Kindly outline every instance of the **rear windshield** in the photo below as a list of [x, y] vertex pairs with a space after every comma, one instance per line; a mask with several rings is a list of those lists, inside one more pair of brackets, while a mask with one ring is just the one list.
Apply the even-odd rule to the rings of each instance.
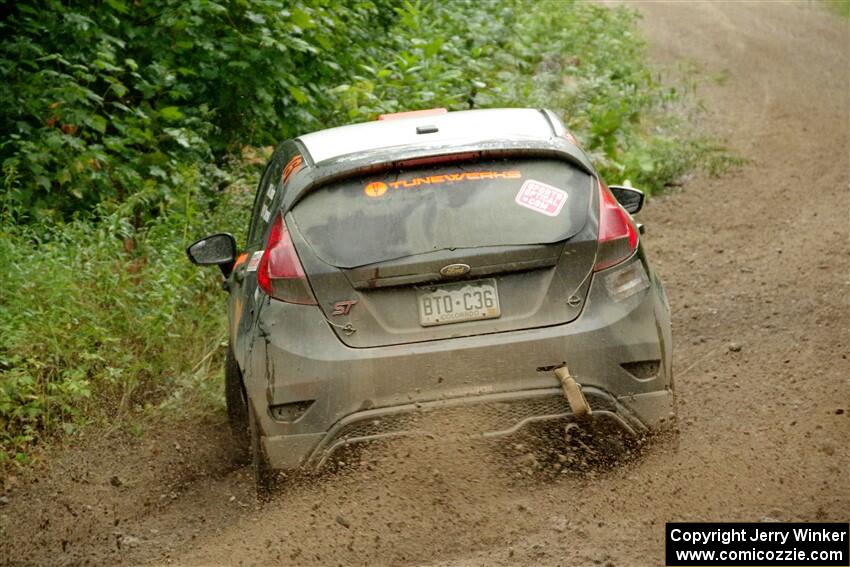
[[323, 187], [306, 196], [292, 211], [297, 229], [322, 260], [337, 267], [350, 268], [446, 249], [471, 248], [485, 246], [543, 244], [565, 240], [579, 231], [586, 221], [592, 182], [590, 175], [563, 161], [548, 159], [513, 159], [457, 163], [385, 172], [371, 176], [346, 180]]

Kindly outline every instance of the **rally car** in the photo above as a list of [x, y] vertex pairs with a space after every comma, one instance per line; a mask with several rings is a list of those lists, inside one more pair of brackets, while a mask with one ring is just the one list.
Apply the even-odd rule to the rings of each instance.
[[[237, 440], [250, 450], [259, 490], [268, 490], [277, 470], [318, 469], [343, 448], [428, 432], [429, 418], [469, 435], [501, 440], [540, 423], [556, 426], [605, 424], [633, 437], [664, 427], [674, 416], [669, 305], [661, 282], [648, 264], [641, 242], [642, 227], [631, 217], [643, 207], [643, 193], [630, 187], [607, 187], [582, 149], [552, 111], [532, 109], [493, 109], [450, 112], [441, 109], [382, 116], [379, 120], [318, 131], [282, 143], [276, 148], [259, 182], [248, 233], [238, 247], [231, 234], [213, 234], [190, 245], [188, 255], [195, 264], [220, 266], [229, 295], [229, 342], [224, 379], [228, 412]], [[455, 419], [461, 412], [474, 411], [475, 419]]]

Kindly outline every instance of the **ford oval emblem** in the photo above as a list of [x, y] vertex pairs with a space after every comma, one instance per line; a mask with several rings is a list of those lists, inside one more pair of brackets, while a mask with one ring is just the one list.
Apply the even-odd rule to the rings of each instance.
[[466, 264], [452, 264], [445, 266], [439, 271], [442, 276], [450, 277], [461, 276], [467, 274], [470, 270], [470, 266]]

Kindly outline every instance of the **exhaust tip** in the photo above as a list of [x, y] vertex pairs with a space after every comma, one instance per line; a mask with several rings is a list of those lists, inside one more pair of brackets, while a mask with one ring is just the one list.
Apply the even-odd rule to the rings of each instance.
[[573, 413], [576, 417], [580, 418], [592, 415], [592, 410], [583, 393], [581, 387], [570, 374], [567, 366], [562, 366], [554, 370], [556, 376], [561, 383], [563, 391]]

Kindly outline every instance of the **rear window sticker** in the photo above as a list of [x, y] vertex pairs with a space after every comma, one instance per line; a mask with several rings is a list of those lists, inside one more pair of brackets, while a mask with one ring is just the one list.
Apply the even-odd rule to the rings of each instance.
[[367, 184], [364, 191], [369, 197], [377, 197], [386, 193], [388, 187], [395, 189], [410, 188], [425, 185], [454, 184], [452, 183], [493, 179], [521, 179], [522, 173], [517, 170], [510, 170], [498, 171], [493, 170], [489, 171], [475, 171], [425, 176], [388, 182], [375, 181]]
[[253, 272], [257, 270], [259, 264], [263, 254], [265, 250], [261, 250], [254, 252], [251, 256], [246, 268], [246, 272]]
[[365, 188], [365, 192], [367, 196], [374, 197], [379, 197], [386, 193], [387, 189], [387, 184], [383, 182], [379, 181], [375, 181], [368, 184]]
[[537, 181], [529, 179], [523, 183], [514, 201], [519, 205], [548, 216], [553, 217], [557, 216], [561, 211], [568, 197], [567, 192], [553, 186]]
[[270, 185], [266, 193], [267, 198], [271, 201], [274, 197], [276, 190], [276, 188], [274, 184]]
[[271, 213], [266, 204], [264, 203], [262, 208], [261, 211], [261, 216], [264, 221], [267, 222], [269, 221]]

